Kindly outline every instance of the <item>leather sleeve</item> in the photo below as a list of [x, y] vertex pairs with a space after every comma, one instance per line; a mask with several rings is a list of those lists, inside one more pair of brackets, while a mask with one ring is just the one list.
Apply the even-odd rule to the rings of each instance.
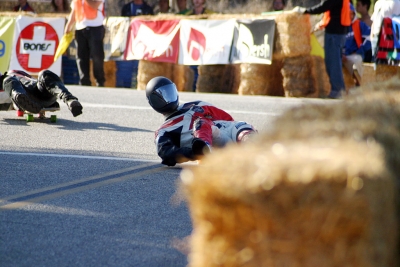
[[180, 163], [188, 161], [193, 159], [194, 157], [192, 151], [192, 149], [190, 148], [185, 147], [181, 148], [177, 146], [173, 143], [171, 138], [168, 137], [168, 135], [164, 135], [157, 138], [156, 141], [157, 152], [159, 156], [162, 160], [162, 164], [170, 166], [174, 166], [176, 163]]

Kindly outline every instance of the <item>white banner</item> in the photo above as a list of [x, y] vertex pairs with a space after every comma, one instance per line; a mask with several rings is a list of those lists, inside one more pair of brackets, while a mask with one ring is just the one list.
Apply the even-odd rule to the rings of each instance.
[[60, 76], [61, 74], [61, 57], [56, 61], [54, 63], [54, 57], [56, 50], [63, 35], [65, 20], [64, 18], [46, 18], [22, 16], [17, 16], [16, 21], [15, 32], [10, 65], [10, 69], [21, 70], [33, 75], [37, 75], [41, 70], [48, 69]]
[[130, 25], [130, 21], [131, 21], [129, 17], [108, 17], [105, 21], [106, 35], [105, 33], [104, 43], [105, 61], [114, 60], [123, 60], [126, 47], [128, 34]]
[[179, 64], [188, 65], [201, 65], [224, 64], [229, 64], [229, 58], [235, 23], [235, 19], [231, 19], [229, 20], [181, 20], [180, 41]]

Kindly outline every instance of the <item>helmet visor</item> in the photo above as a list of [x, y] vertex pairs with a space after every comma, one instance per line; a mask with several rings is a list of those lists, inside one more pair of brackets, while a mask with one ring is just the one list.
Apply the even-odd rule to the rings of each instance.
[[156, 94], [163, 99], [164, 99], [165, 103], [168, 104], [177, 101], [177, 95], [176, 90], [175, 88], [171, 89], [168, 87], [174, 87], [176, 86], [173, 84], [170, 84], [163, 86], [154, 90], [155, 95]]

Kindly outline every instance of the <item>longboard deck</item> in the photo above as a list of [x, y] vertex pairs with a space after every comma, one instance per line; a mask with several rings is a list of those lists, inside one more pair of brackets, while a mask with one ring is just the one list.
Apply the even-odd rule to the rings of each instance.
[[[26, 111], [17, 110], [17, 116], [19, 117], [23, 117], [25, 113], [27, 115], [26, 120], [27, 122], [31, 122], [34, 121], [34, 114], [38, 114], [38, 118], [41, 119], [45, 119], [46, 117], [46, 112], [55, 112], [60, 110], [59, 106], [58, 108], [54, 107], [55, 108], [44, 108], [39, 111], [39, 113], [34, 113]], [[49, 117], [51, 122], [55, 123], [57, 121], [57, 117], [56, 115], [52, 115]]]

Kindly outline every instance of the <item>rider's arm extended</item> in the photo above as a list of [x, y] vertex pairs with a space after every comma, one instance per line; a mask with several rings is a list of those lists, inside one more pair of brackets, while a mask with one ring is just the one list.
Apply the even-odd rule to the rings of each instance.
[[160, 135], [156, 136], [156, 144], [157, 152], [159, 156], [162, 160], [162, 164], [170, 166], [174, 166], [176, 163], [180, 163], [188, 161], [193, 159], [193, 153], [191, 148], [185, 147], [180, 147], [175, 144], [174, 140], [179, 137], [174, 138], [174, 134], [167, 132], [165, 132]]

